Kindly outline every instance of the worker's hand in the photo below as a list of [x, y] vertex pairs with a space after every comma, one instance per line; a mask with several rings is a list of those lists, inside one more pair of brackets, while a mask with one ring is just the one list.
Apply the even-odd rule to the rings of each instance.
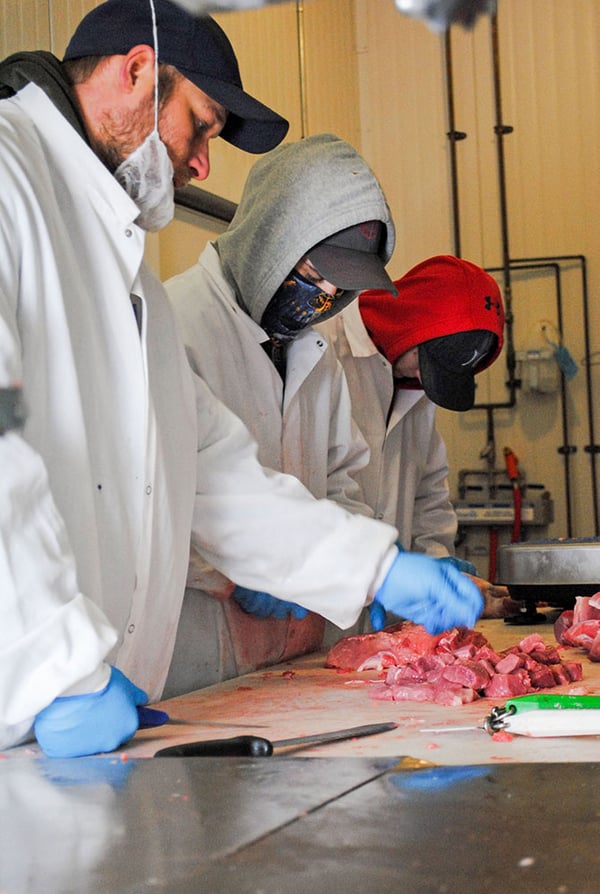
[[423, 625], [429, 633], [436, 634], [455, 626], [472, 627], [483, 610], [484, 601], [478, 589], [470, 578], [460, 572], [450, 564], [441, 562], [422, 554], [399, 551], [382, 585], [375, 595], [375, 601], [381, 604], [387, 611], [406, 619]]
[[460, 571], [473, 577], [477, 577], [477, 569], [472, 563], [455, 556], [447, 556], [438, 559], [437, 561], [451, 565]]
[[35, 717], [34, 732], [40, 747], [48, 757], [76, 757], [111, 751], [132, 737], [138, 728], [138, 717], [137, 706], [148, 702], [147, 694], [135, 685], [117, 668], [112, 667], [108, 684], [97, 692], [56, 698]]
[[484, 600], [484, 608], [482, 617], [487, 619], [494, 618], [502, 618], [515, 615], [519, 615], [522, 609], [522, 603], [511, 598], [506, 587], [493, 584], [486, 580], [473, 575], [468, 575], [478, 588]]
[[386, 624], [386, 611], [382, 604], [375, 599], [368, 607], [371, 626], [372, 630], [376, 632], [382, 630]]
[[232, 595], [243, 611], [261, 618], [273, 617], [279, 619], [285, 619], [291, 615], [299, 621], [308, 615], [308, 610], [297, 604], [278, 599], [266, 593], [259, 592], [238, 586], [236, 586]]

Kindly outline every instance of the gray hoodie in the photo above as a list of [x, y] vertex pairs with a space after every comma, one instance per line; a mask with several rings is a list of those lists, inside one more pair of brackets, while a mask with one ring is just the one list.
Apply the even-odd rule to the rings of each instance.
[[235, 290], [238, 301], [258, 325], [270, 299], [299, 260], [317, 243], [346, 228], [370, 220], [381, 220], [387, 228], [381, 258], [386, 264], [393, 251], [395, 240], [394, 224], [381, 187], [367, 164], [349, 143], [333, 135], [324, 133], [278, 147], [255, 162], [248, 176], [240, 203], [228, 230], [215, 241], [225, 275]]

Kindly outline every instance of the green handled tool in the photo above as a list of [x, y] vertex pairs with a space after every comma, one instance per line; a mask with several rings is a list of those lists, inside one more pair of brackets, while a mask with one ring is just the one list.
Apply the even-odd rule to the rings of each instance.
[[527, 695], [507, 700], [503, 706], [493, 708], [491, 712], [483, 721], [481, 725], [456, 727], [448, 726], [423, 729], [420, 732], [435, 733], [480, 729], [487, 731], [491, 735], [500, 731], [532, 737], [544, 737], [600, 735], [600, 696], [582, 696], [541, 693]]

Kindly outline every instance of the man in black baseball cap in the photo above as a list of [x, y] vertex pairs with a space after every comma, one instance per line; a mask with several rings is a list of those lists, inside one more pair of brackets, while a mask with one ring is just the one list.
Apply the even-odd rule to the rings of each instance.
[[[289, 122], [244, 91], [235, 53], [224, 31], [211, 17], [192, 16], [179, 5], [168, 0], [154, 0], [158, 41], [158, 63], [172, 66], [227, 111], [227, 119], [219, 135], [234, 146], [252, 153], [263, 153], [277, 146], [287, 133]], [[136, 44], [154, 46], [152, 17], [148, 0], [107, 0], [85, 16], [71, 38], [64, 55], [65, 61], [93, 56], [126, 55]]]
[[[234, 51], [220, 27], [211, 18], [198, 19], [167, 0], [108, 0], [85, 17], [73, 36], [62, 62], [46, 51], [19, 52], [0, 62], [0, 249], [2, 257], [0, 331], [0, 390], [26, 396], [27, 418], [13, 419], [2, 440], [3, 526], [20, 533], [10, 538], [10, 618], [3, 626], [3, 646], [11, 667], [0, 679], [21, 680], [21, 687], [10, 686], [14, 709], [0, 712], [0, 749], [34, 733], [45, 754], [67, 757], [111, 750], [131, 736], [139, 724], [136, 707], [152, 696], [153, 681], [165, 676], [171, 653], [168, 630], [176, 627], [189, 547], [191, 513], [183, 505], [196, 492], [198, 439], [183, 443], [196, 426], [193, 384], [164, 290], [144, 265], [144, 230], [158, 230], [173, 217], [173, 187], [209, 176], [208, 141], [220, 135], [243, 150], [261, 153], [274, 148], [287, 133], [287, 121], [244, 92]], [[124, 618], [134, 618], [138, 642], [126, 641]], [[179, 563], [181, 581], [171, 590], [172, 568]], [[144, 479], [144, 500], [133, 493]]]
[[279, 144], [289, 130], [287, 121], [244, 91], [235, 54], [226, 34], [211, 17], [195, 17], [170, 0], [107, 0], [84, 17], [68, 44], [62, 64], [48, 52], [17, 53], [0, 64], [0, 98], [10, 96], [32, 82], [42, 89], [138, 205], [139, 214], [136, 222], [144, 229], [156, 232], [170, 222], [174, 213], [174, 189], [185, 186], [191, 179], [205, 180], [209, 173], [209, 142], [218, 135], [243, 150], [255, 153], [267, 152]]

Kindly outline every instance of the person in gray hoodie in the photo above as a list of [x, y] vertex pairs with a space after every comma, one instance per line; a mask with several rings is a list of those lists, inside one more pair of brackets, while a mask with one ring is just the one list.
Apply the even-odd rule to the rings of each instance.
[[[368, 446], [352, 421], [349, 391], [343, 371], [327, 341], [313, 326], [341, 311], [365, 288], [396, 289], [384, 268], [394, 249], [394, 226], [385, 196], [371, 169], [351, 145], [332, 134], [320, 134], [276, 148], [255, 163], [249, 174], [238, 209], [227, 231], [205, 247], [196, 265], [165, 283], [179, 321], [191, 367], [244, 423], [257, 441], [261, 465], [296, 476], [318, 498], [330, 498], [352, 512], [372, 516], [353, 475], [369, 462]], [[196, 553], [191, 565], [176, 653], [180, 660], [172, 666], [166, 692], [171, 694], [205, 685], [321, 647], [325, 623], [323, 617], [267, 595], [240, 588], [199, 561]], [[205, 642], [199, 649], [199, 630]], [[327, 639], [336, 638], [330, 628]]]

